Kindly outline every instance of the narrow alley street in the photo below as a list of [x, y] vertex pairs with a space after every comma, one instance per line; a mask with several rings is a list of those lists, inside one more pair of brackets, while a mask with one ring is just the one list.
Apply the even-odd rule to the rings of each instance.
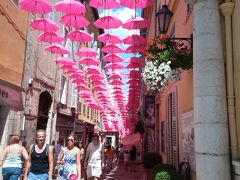
[[112, 171], [109, 172], [105, 170], [100, 179], [101, 180], [133, 180], [144, 180], [144, 172], [142, 163], [138, 162], [136, 165], [136, 172], [130, 172], [130, 170], [126, 171], [124, 165], [122, 164], [116, 164]]

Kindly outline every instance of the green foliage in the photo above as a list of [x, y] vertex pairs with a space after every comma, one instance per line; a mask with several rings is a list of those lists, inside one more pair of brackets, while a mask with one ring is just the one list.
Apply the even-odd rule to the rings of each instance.
[[141, 121], [139, 120], [135, 125], [135, 132], [140, 132], [138, 133], [143, 134], [144, 132], [144, 125], [143, 121]]
[[183, 180], [182, 176], [175, 171], [169, 170], [170, 171], [163, 170], [159, 172], [158, 172], [155, 177], [154, 180]]
[[149, 61], [153, 61], [155, 66], [159, 66], [161, 63], [171, 61], [171, 65], [170, 65], [172, 69], [176, 69], [180, 68], [184, 70], [189, 69], [191, 69], [193, 66], [192, 50], [184, 45], [182, 42], [177, 42], [173, 40], [166, 35], [162, 35], [160, 36], [155, 38], [148, 41], [146, 48], [143, 54], [148, 60]]
[[146, 154], [145, 154], [143, 158], [143, 165], [145, 169], [153, 169], [154, 166], [160, 163], [162, 163], [162, 158], [160, 154], [158, 153], [150, 152]]
[[167, 171], [177, 171], [175, 166], [171, 164], [166, 164], [161, 163], [157, 164], [156, 166], [154, 166], [152, 175], [153, 179], [154, 179], [158, 172], [160, 172], [164, 170]]

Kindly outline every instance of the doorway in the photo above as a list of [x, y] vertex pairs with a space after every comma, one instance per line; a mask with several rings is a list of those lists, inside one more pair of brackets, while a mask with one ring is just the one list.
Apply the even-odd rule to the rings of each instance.
[[49, 116], [48, 117], [49, 113], [49, 110], [51, 106], [52, 102], [52, 98], [49, 92], [47, 91], [45, 91], [41, 93], [39, 99], [38, 115], [37, 122], [37, 131], [38, 129], [42, 129], [46, 130]]

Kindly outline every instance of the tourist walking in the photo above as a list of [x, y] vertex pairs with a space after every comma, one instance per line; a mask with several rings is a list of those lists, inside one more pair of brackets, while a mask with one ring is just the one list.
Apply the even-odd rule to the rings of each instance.
[[113, 169], [113, 163], [114, 155], [114, 151], [111, 146], [112, 145], [108, 145], [107, 147], [106, 154], [106, 160], [107, 170], [109, 171]]
[[123, 157], [124, 155], [124, 160], [125, 170], [127, 171], [128, 170], [129, 160], [130, 156], [128, 150], [125, 151]]
[[95, 180], [101, 176], [102, 172], [103, 165], [104, 161], [104, 147], [102, 143], [100, 143], [99, 137], [98, 135], [94, 135], [92, 139], [92, 142], [88, 145], [84, 162], [84, 166], [86, 170], [88, 180]]
[[135, 165], [136, 158], [136, 154], [137, 150], [135, 145], [132, 145], [130, 152], [130, 171], [136, 172], [136, 163]]
[[61, 165], [61, 168], [60, 168], [58, 173], [57, 180], [80, 180], [81, 178], [81, 171], [80, 154], [80, 150], [75, 145], [77, 139], [76, 136], [77, 135], [71, 134], [68, 136], [67, 143], [67, 147], [62, 148], [59, 154], [58, 160], [57, 163]]
[[21, 175], [23, 171], [22, 164], [22, 158], [24, 159], [25, 163], [28, 163], [28, 154], [25, 148], [19, 144], [20, 140], [20, 139], [19, 135], [13, 135], [11, 138], [11, 144], [4, 148], [0, 162], [0, 166], [3, 166], [2, 170], [3, 180], [18, 180], [19, 176]]
[[80, 151], [80, 155], [81, 169], [81, 177], [82, 179], [85, 178], [85, 173], [83, 163], [84, 165], [84, 160], [85, 150], [81, 141], [78, 143], [78, 147]]
[[37, 130], [36, 137], [36, 144], [31, 145], [30, 148], [29, 152], [30, 152], [28, 165], [24, 174], [24, 180], [48, 180], [52, 179], [53, 171], [53, 148], [47, 144], [45, 142], [46, 138], [46, 134], [45, 130], [40, 129], [42, 130]]

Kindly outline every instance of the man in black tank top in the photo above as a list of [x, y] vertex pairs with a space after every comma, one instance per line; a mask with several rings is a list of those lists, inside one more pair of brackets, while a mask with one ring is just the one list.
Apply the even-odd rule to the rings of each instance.
[[31, 145], [30, 149], [29, 164], [26, 168], [26, 170], [24, 176], [24, 180], [48, 180], [52, 179], [53, 167], [53, 148], [47, 144], [45, 144], [45, 140], [46, 136], [45, 130], [37, 130], [36, 139], [36, 144]]

